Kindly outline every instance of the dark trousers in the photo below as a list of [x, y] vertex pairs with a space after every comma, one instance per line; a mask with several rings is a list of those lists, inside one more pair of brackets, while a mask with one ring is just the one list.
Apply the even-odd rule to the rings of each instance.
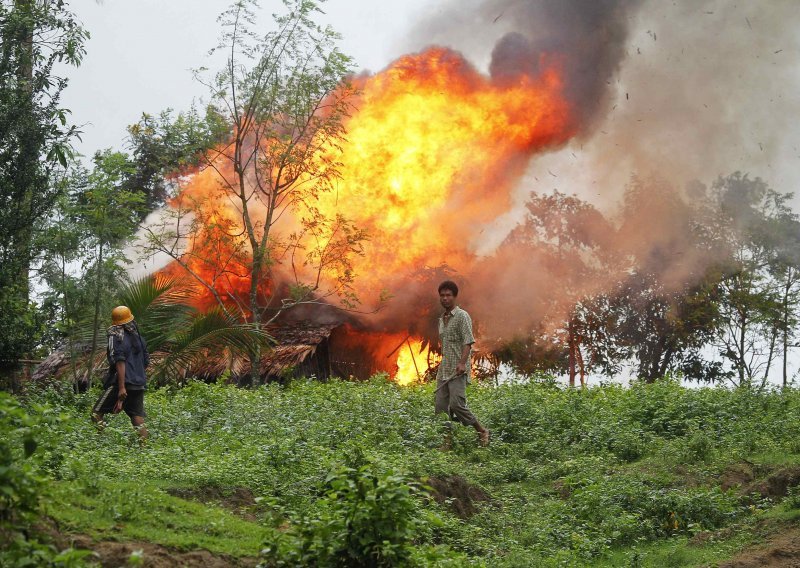
[[437, 389], [435, 395], [435, 413], [447, 413], [451, 420], [457, 421], [464, 425], [473, 426], [479, 421], [467, 407], [466, 392], [466, 375], [464, 374], [446, 381], [442, 379], [437, 380]]

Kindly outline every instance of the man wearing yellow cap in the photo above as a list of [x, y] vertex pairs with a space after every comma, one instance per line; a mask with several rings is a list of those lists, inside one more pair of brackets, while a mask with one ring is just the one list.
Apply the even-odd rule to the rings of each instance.
[[108, 330], [107, 358], [109, 363], [109, 372], [103, 387], [103, 392], [93, 408], [92, 419], [101, 429], [105, 426], [104, 415], [110, 412], [117, 413], [124, 410], [129, 417], [142, 442], [146, 440], [148, 433], [144, 424], [145, 414], [143, 401], [146, 384], [145, 370], [149, 363], [149, 356], [145, 341], [141, 336], [130, 309], [125, 306], [118, 306], [112, 310], [112, 325]]

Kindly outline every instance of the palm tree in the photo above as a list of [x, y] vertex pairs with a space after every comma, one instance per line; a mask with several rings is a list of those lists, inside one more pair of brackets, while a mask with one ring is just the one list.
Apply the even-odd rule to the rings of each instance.
[[[181, 381], [191, 370], [211, 358], [215, 359], [226, 358], [230, 361], [245, 359], [254, 348], [265, 348], [272, 340], [268, 334], [254, 324], [240, 323], [217, 308], [204, 312], [199, 311], [191, 305], [192, 293], [176, 279], [158, 275], [150, 275], [127, 283], [119, 294], [119, 303], [129, 307], [151, 354], [151, 365], [148, 373], [153, 384], [160, 385]], [[81, 335], [86, 335], [90, 330], [83, 328]]]

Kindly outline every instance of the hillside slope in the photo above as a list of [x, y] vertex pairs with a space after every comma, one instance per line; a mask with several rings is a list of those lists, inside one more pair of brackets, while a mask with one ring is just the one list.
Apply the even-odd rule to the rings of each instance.
[[[193, 565], [189, 551], [209, 551], [199, 565], [307, 564], [346, 565], [364, 549], [386, 563], [455, 566], [703, 566], [729, 560], [746, 547], [756, 547], [726, 565], [741, 566], [761, 549], [798, 550], [796, 521], [800, 507], [800, 393], [794, 390], [757, 394], [745, 390], [685, 389], [669, 381], [626, 389], [612, 385], [574, 391], [544, 384], [470, 388], [470, 406], [492, 431], [492, 446], [479, 449], [472, 429], [457, 427], [453, 450], [440, 451], [442, 423], [432, 415], [432, 386], [398, 387], [379, 378], [367, 383], [296, 383], [288, 388], [269, 386], [252, 391], [197, 383], [180, 390], [148, 392], [146, 402], [151, 441], [140, 449], [125, 416], [114, 417], [109, 428], [99, 435], [86, 418], [96, 392], [83, 395], [32, 394], [25, 402], [29, 423], [25, 428], [0, 412], [0, 426], [17, 463], [44, 477], [39, 527], [59, 547], [93, 548], [99, 554], [74, 561], [109, 564], [130, 553], [146, 565], [159, 566], [158, 556], [179, 555], [185, 565]], [[23, 440], [35, 439], [39, 448], [25, 459]], [[359, 535], [352, 543], [336, 530]]]

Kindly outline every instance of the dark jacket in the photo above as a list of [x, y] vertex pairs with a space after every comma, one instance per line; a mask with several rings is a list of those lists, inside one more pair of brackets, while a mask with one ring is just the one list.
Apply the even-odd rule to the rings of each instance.
[[116, 363], [124, 360], [126, 369], [125, 374], [125, 384], [127, 390], [142, 390], [146, 388], [146, 378], [145, 369], [149, 364], [149, 354], [144, 340], [139, 333], [136, 325], [132, 323], [122, 325], [111, 326], [108, 330], [107, 358], [110, 366], [106, 386], [111, 386], [117, 382]]

